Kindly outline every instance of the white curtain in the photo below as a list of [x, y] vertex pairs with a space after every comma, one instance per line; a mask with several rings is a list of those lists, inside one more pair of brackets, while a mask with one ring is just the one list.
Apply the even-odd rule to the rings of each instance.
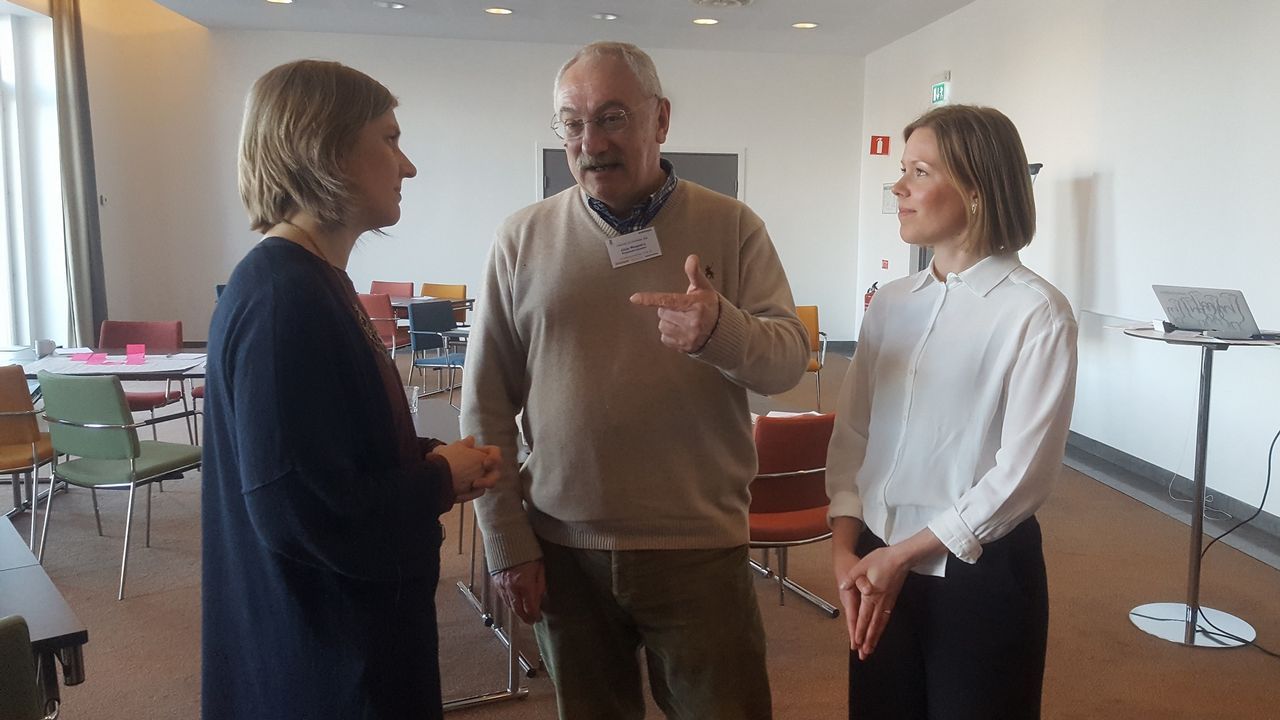
[[60, 163], [53, 34], [51, 19], [35, 14], [0, 14], [0, 345], [26, 345], [44, 337], [68, 345], [76, 339], [70, 318], [64, 224], [64, 209]]

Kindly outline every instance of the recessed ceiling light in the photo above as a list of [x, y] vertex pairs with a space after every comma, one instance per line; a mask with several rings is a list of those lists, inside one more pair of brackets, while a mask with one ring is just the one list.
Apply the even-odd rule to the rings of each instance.
[[499, 7], [491, 7], [489, 8], [485, 8], [485, 12], [489, 14], [496, 15], [510, 15], [514, 13], [511, 9]]
[[792, 27], [798, 29], [813, 29], [818, 27], [818, 24], [813, 22], [797, 22], [792, 24]]
[[596, 20], [609, 21], [617, 20], [619, 17], [617, 14], [605, 12], [593, 14], [591, 17]]
[[694, 24], [703, 25], [714, 25], [719, 23], [719, 21], [715, 19], [707, 18], [699, 18], [692, 21]]
[[267, 0], [267, 2], [274, 4], [291, 4], [294, 0]]
[[376, 6], [387, 9], [402, 9], [406, 8], [405, 3], [386, 0], [373, 0], [373, 4]]

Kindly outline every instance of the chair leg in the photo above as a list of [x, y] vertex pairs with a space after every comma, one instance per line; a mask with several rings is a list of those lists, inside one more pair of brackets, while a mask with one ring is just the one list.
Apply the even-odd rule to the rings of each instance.
[[96, 488], [90, 487], [91, 495], [98, 535], [101, 537], [103, 534], [101, 522], [98, 502], [96, 494]]
[[15, 511], [23, 506], [22, 491], [23, 485], [20, 483], [26, 480], [20, 481], [19, 474], [15, 472], [11, 476], [11, 480], [13, 500], [13, 506]]
[[463, 554], [463, 539], [465, 516], [467, 503], [463, 502], [459, 507], [458, 549], [458, 553], [459, 555]]
[[[158, 441], [158, 436], [157, 425], [152, 424], [152, 428], [153, 436], [153, 440]], [[153, 407], [150, 412], [151, 419], [154, 420], [155, 418], [155, 410]], [[159, 487], [161, 492], [164, 492], [163, 483], [160, 483]]]
[[757, 573], [765, 578], [771, 578], [774, 574], [769, 565], [769, 550], [766, 546], [761, 549], [761, 555], [759, 560], [749, 558], [749, 566]]
[[[26, 491], [27, 502], [30, 507], [31, 516], [29, 536], [29, 550], [35, 550], [35, 535], [38, 513], [38, 501], [39, 483], [38, 468], [25, 474], [24, 483]], [[49, 491], [51, 495], [55, 484], [51, 477]]]
[[[46, 506], [45, 513], [37, 557], [38, 563], [42, 564], [43, 560], [43, 554], [45, 550], [52, 506], [52, 502], [55, 493], [53, 492], [56, 482], [56, 477], [51, 474], [50, 483], [50, 490], [46, 498]], [[35, 518], [33, 513], [32, 526], [32, 536], [34, 539], [35, 523]]]
[[145, 546], [150, 547], [151, 510], [152, 504], [152, 498], [151, 485], [149, 482], [146, 486], [147, 495], [146, 500], [146, 512], [145, 535]]
[[784, 604], [785, 591], [789, 590], [797, 594], [803, 599], [816, 606], [832, 619], [836, 618], [839, 614], [839, 610], [833, 605], [804, 587], [791, 580], [787, 574], [787, 547], [778, 547], [777, 551], [778, 557], [778, 567], [777, 578], [779, 585], [780, 605]]
[[130, 535], [131, 537], [131, 523], [134, 505], [136, 483], [130, 485], [128, 505], [126, 517], [126, 524], [122, 559], [120, 580], [117, 599], [122, 600], [126, 577]]
[[785, 605], [785, 595], [788, 559], [787, 548], [784, 546], [776, 548], [776, 554], [778, 561], [778, 570], [776, 575], [778, 584], [779, 596], [779, 606]]
[[[194, 416], [189, 415], [185, 418], [190, 442], [193, 446], [197, 444], [196, 435], [194, 428]], [[181, 400], [182, 400], [183, 411], [187, 413], [190, 409], [188, 402], [186, 393], [184, 388]]]
[[820, 377], [821, 369], [815, 372], [816, 400], [815, 410], [821, 411], [821, 384]]

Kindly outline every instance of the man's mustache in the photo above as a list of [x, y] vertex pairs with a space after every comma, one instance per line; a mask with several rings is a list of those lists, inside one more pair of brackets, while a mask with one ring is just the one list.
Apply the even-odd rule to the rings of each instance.
[[577, 167], [579, 171], [584, 171], [592, 168], [611, 165], [622, 165], [621, 159], [615, 156], [609, 155], [604, 155], [594, 156], [585, 154], [581, 154], [577, 159]]

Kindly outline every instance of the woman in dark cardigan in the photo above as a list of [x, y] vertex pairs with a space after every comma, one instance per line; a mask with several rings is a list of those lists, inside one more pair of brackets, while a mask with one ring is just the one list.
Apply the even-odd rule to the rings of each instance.
[[240, 149], [240, 189], [254, 229], [267, 236], [236, 267], [218, 304], [210, 330], [203, 485], [203, 716], [206, 720], [439, 718], [441, 711], [434, 598], [442, 533], [438, 518], [456, 502], [477, 497], [497, 479], [497, 448], [476, 447], [470, 438], [447, 445], [417, 438], [398, 376], [343, 269], [359, 235], [398, 222], [401, 183], [417, 171], [400, 149], [394, 97], [376, 80], [337, 63], [302, 61], [275, 68], [256, 82], [247, 105]]

